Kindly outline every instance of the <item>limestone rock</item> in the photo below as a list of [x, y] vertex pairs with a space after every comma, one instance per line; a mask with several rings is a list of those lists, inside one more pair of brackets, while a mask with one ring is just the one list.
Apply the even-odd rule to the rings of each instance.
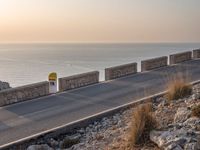
[[0, 81], [0, 91], [6, 89], [11, 88], [8, 82], [4, 82]]
[[183, 150], [183, 148], [175, 143], [173, 143], [168, 146], [169, 147], [164, 148], [164, 150]]
[[155, 143], [160, 147], [164, 147], [162, 146], [167, 143], [169, 139], [173, 138], [172, 137], [171, 133], [168, 131], [151, 131], [150, 134], [150, 140]]
[[182, 123], [187, 120], [190, 116], [191, 115], [191, 111], [189, 110], [187, 109], [189, 108], [183, 107], [182, 107], [178, 109], [175, 115], [174, 119], [174, 123]]
[[198, 144], [199, 143], [189, 143], [184, 146], [184, 150], [199, 150], [200, 148]]
[[190, 147], [193, 146], [188, 144], [192, 143], [195, 144], [195, 147], [198, 147], [199, 140], [200, 140], [198, 135], [195, 132], [191, 131], [190, 131], [186, 128], [182, 128], [178, 130], [159, 131], [151, 131], [150, 136], [150, 140], [157, 144], [160, 148], [167, 150], [182, 150], [184, 146], [185, 147]]
[[44, 145], [32, 145], [27, 148], [27, 150], [54, 150], [46, 144], [42, 144]]
[[81, 134], [77, 134], [70, 136], [66, 136], [64, 140], [62, 141], [60, 145], [61, 145], [61, 148], [69, 148], [74, 145], [79, 143], [80, 141]]
[[187, 119], [183, 124], [183, 126], [189, 128], [193, 129], [197, 129], [199, 127], [200, 123], [200, 118], [194, 117]]
[[56, 148], [59, 144], [60, 143], [52, 138], [48, 141], [48, 143], [49, 145], [54, 148], [55, 146]]

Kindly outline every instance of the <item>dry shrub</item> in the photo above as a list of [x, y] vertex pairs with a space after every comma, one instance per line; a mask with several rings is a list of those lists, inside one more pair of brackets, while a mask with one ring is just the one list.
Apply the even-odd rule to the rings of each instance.
[[155, 119], [153, 115], [152, 106], [151, 102], [146, 104], [143, 104], [139, 106], [134, 110], [133, 114], [132, 123], [131, 127], [129, 140], [128, 147], [133, 147], [137, 145], [142, 145], [149, 141], [149, 135], [150, 131], [156, 128], [157, 124]]
[[193, 108], [192, 109], [192, 116], [199, 117], [200, 119], [200, 104], [198, 105]]
[[192, 86], [189, 84], [188, 83], [186, 79], [183, 75], [179, 74], [175, 76], [174, 76], [168, 84], [167, 86], [168, 90], [168, 94], [166, 96], [167, 99], [170, 100], [177, 100], [188, 96], [192, 94]]

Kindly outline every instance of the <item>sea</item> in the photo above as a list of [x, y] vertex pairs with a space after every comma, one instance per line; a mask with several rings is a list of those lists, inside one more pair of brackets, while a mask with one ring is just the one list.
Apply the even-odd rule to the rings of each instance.
[[16, 87], [48, 80], [48, 76], [50, 72], [56, 72], [58, 75], [58, 77], [65, 77], [77, 74], [82, 73], [93, 71], [100, 71], [100, 80], [104, 82], [104, 69], [110, 67], [134, 62], [138, 62], [138, 69], [140, 72], [140, 64], [141, 60], [153, 58], [161, 56], [168, 56], [168, 55], [180, 52], [189, 51], [195, 49], [200, 48], [200, 43], [17, 43], [19, 44], [13, 43], [2, 43], [0, 46], [0, 80], [5, 81], [10, 83], [11, 87]]

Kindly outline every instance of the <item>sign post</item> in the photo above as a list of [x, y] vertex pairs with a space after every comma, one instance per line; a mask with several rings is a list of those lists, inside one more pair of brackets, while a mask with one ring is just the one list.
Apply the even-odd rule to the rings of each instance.
[[50, 73], [48, 77], [49, 81], [49, 92], [53, 94], [53, 93], [57, 93], [57, 73], [53, 72], [51, 73]]

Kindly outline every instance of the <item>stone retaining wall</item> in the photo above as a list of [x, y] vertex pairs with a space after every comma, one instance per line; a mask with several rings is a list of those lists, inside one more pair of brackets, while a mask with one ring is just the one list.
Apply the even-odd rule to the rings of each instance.
[[170, 65], [179, 63], [193, 59], [192, 58], [192, 52], [190, 51], [187, 52], [179, 53], [171, 55], [170, 56]]
[[132, 64], [127, 64], [114, 67], [108, 68], [105, 69], [105, 80], [110, 80], [118, 78], [129, 75], [136, 73], [137, 73], [137, 63], [130, 63]]
[[8, 105], [11, 104], [19, 102], [28, 100], [33, 99], [40, 97], [45, 96], [49, 94], [49, 82], [45, 81], [46, 82], [42, 82], [28, 85], [15, 88], [5, 89], [7, 90], [0, 91], [0, 106]]
[[90, 72], [81, 74], [68, 77], [63, 78], [59, 78], [59, 91], [63, 91], [70, 90], [72, 89], [81, 87], [97, 83], [99, 82], [99, 72], [97, 71], [93, 71], [95, 72]]
[[163, 67], [168, 65], [168, 58], [167, 56], [163, 56], [163, 57], [156, 58], [145, 60], [141, 62], [141, 69], [142, 73], [144, 71], [146, 71], [158, 68]]
[[200, 58], [200, 49], [195, 49], [197, 50], [193, 50], [193, 58], [195, 59]]

